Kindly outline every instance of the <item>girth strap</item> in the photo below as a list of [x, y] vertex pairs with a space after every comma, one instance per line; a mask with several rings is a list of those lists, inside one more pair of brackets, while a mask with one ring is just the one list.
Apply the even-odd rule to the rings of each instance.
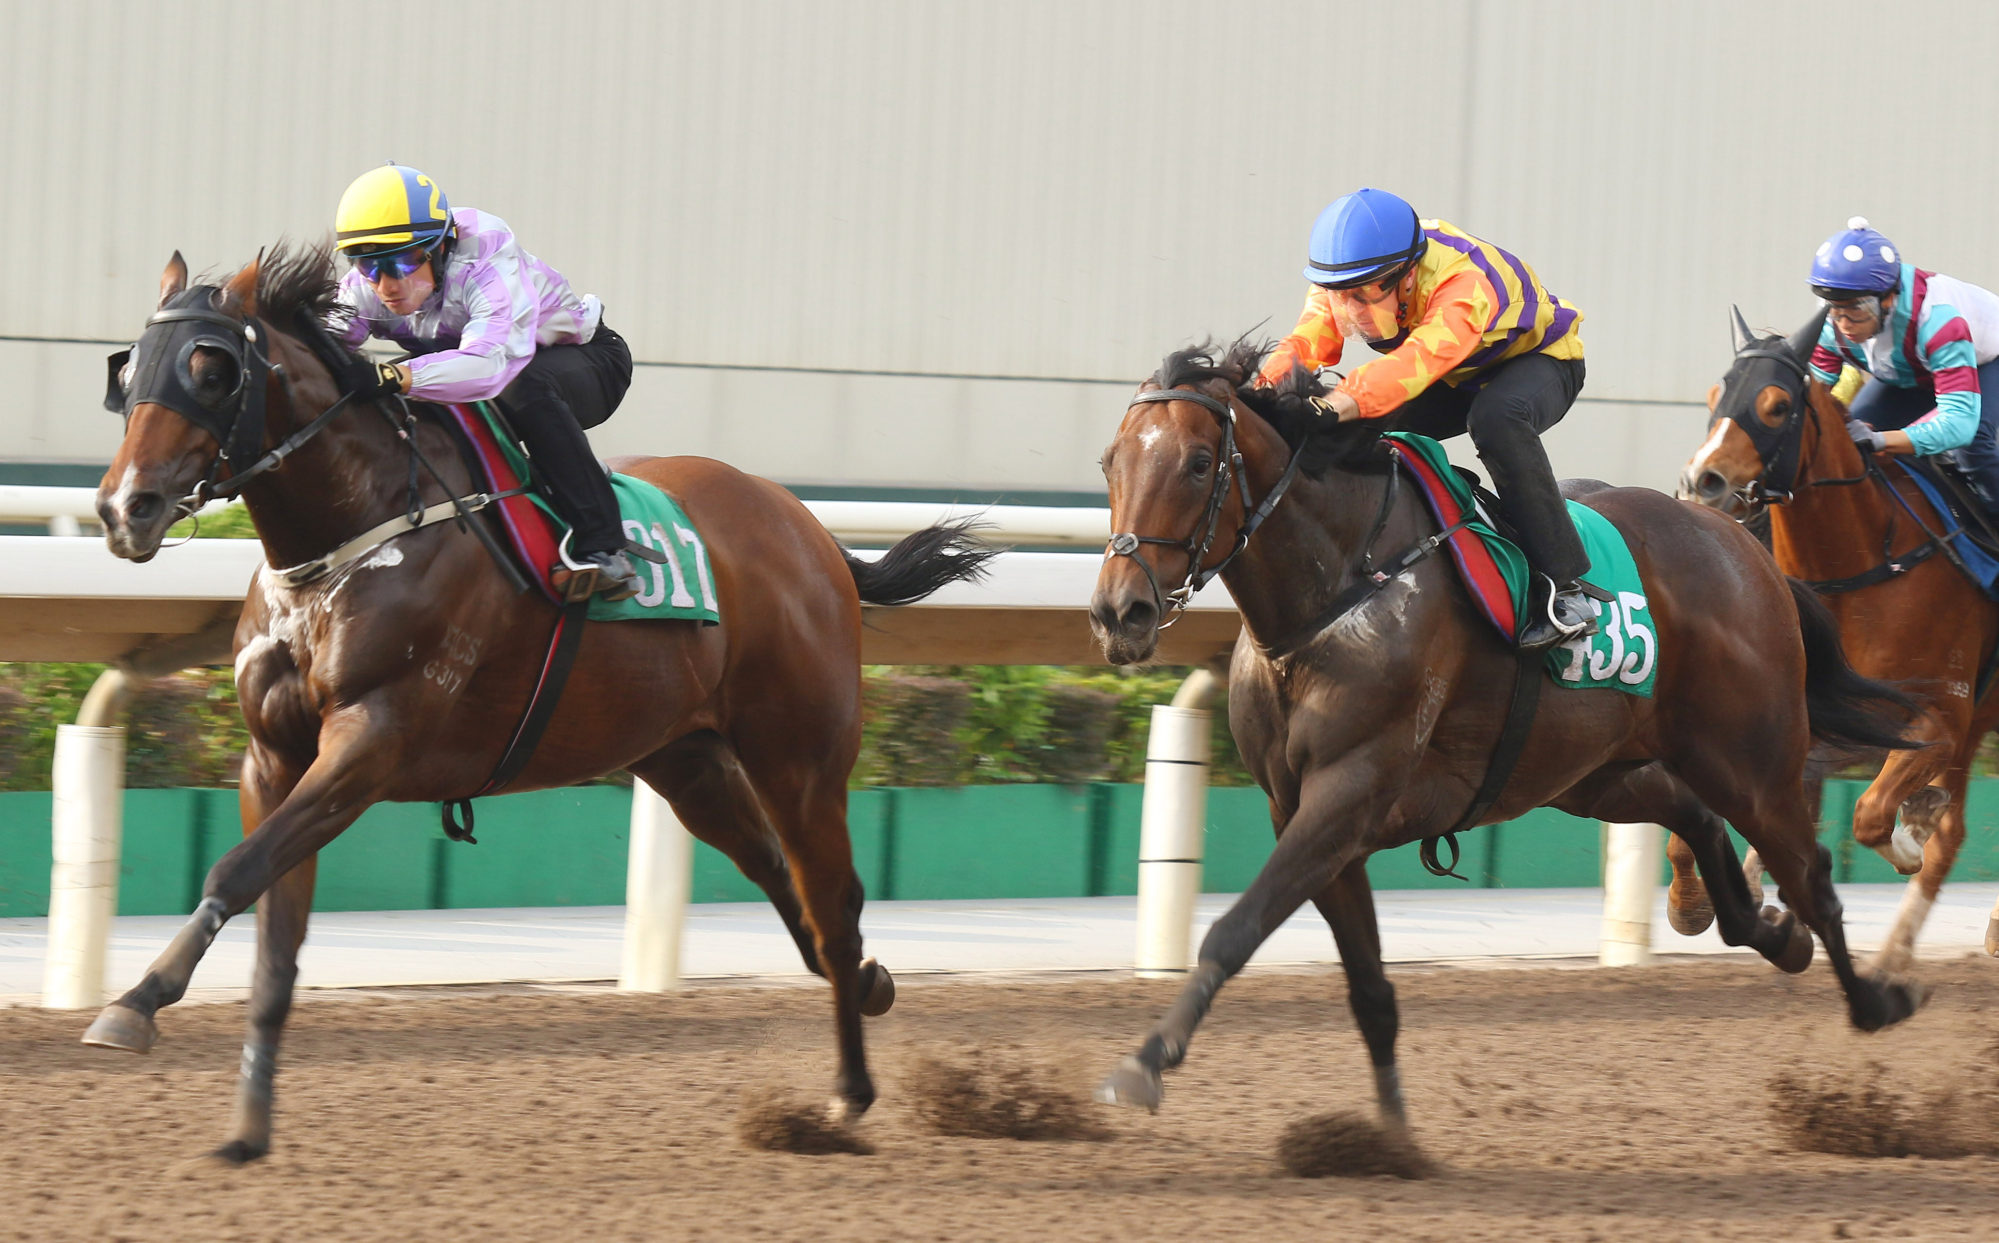
[[[1420, 856], [1424, 867], [1432, 874], [1470, 880], [1454, 870], [1461, 856], [1456, 835], [1473, 828], [1503, 790], [1524, 750], [1538, 706], [1545, 652], [1538, 650], [1523, 650], [1516, 653], [1515, 678], [1508, 711], [1484, 777], [1467, 808], [1455, 825], [1440, 836], [1423, 839]], [[1451, 858], [1449, 865], [1439, 863], [1436, 847], [1440, 839], [1449, 847]]]
[[[586, 596], [561, 607], [542, 670], [530, 698], [529, 704], [505, 752], [487, 781], [468, 798], [444, 802], [441, 809], [444, 833], [455, 840], [474, 844], [472, 799], [502, 788], [518, 774], [531, 757], [559, 703], [585, 628], [590, 598]], [[463, 819], [453, 818], [456, 809]]]
[[420, 511], [413, 520], [409, 515], [399, 515], [364, 532], [323, 556], [296, 566], [271, 571], [291, 587], [313, 581], [351, 562], [399, 535], [416, 530], [447, 518], [475, 513], [500, 500], [524, 494], [525, 488], [494, 494], [479, 493], [438, 503]]

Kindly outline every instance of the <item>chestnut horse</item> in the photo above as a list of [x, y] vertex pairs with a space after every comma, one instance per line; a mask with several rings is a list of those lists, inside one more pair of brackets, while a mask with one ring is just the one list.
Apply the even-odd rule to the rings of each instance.
[[[1825, 317], [1817, 317], [1791, 338], [1756, 336], [1735, 312], [1736, 357], [1726, 375], [1708, 393], [1709, 434], [1682, 472], [1680, 496], [1740, 519], [1767, 512], [1775, 557], [1785, 573], [1813, 582], [1837, 621], [1848, 658], [1865, 675], [1908, 682], [1925, 709], [1917, 731], [1938, 746], [1893, 752], [1854, 807], [1852, 835], [1912, 878], [1892, 931], [1870, 969], [1897, 973], [1910, 967], [1918, 934], [1963, 844], [1967, 779], [1978, 745], [1999, 721], [1999, 695], [1991, 692], [1991, 675], [1999, 640], [1999, 607], [1961, 570], [1931, 533], [1943, 528], [1925, 496], [1903, 472], [1864, 457], [1845, 429], [1846, 410], [1808, 366]], [[1674, 926], [1692, 932], [1705, 926], [1689, 855], [1679, 849], [1672, 854]], [[1999, 956], [1999, 908], [1986, 926], [1985, 949]], [[1816, 809], [1818, 764], [1808, 794]]]
[[[1206, 933], [1190, 978], [1159, 1026], [1098, 1090], [1106, 1101], [1157, 1108], [1163, 1071], [1178, 1065], [1217, 991], [1303, 902], [1312, 900], [1330, 925], [1347, 976], [1351, 1005], [1374, 1066], [1377, 1101], [1386, 1122], [1401, 1125], [1405, 1112], [1393, 1053], [1398, 1023], [1364, 862], [1372, 852], [1448, 833], [1473, 803], [1507, 714], [1518, 656], [1475, 611], [1448, 557], [1419, 555], [1438, 527], [1412, 487], [1397, 488], [1377, 421], [1322, 427], [1305, 400], [1318, 382], [1296, 370], [1279, 392], [1249, 387], [1263, 352], [1239, 343], [1219, 362], [1198, 349], [1175, 352], [1136, 396], [1104, 458], [1114, 534], [1090, 609], [1094, 629], [1113, 664], [1146, 660], [1182, 589], [1220, 574], [1244, 618], [1230, 673], [1229, 722], [1243, 760], [1268, 795], [1277, 844], [1258, 876]], [[1909, 1016], [1921, 1001], [1913, 986], [1861, 976], [1850, 961], [1829, 862], [1803, 801], [1801, 773], [1812, 739], [1892, 747], [1906, 703], [1892, 687], [1860, 678], [1842, 660], [1830, 619], [1738, 524], [1652, 491], [1573, 482], [1568, 489], [1625, 533], [1645, 582], [1659, 647], [1654, 698], [1603, 690], [1557, 690], [1544, 695], [1516, 767], [1477, 823], [1499, 822], [1547, 804], [1589, 819], [1664, 824], [1694, 849], [1727, 942], [1750, 945], [1788, 972], [1806, 968], [1817, 932], [1844, 990], [1853, 1024], [1870, 1032]], [[1722, 817], [1762, 851], [1791, 911], [1763, 913], [1752, 903]]]
[[[919, 531], [872, 564], [854, 558], [782, 487], [703, 458], [626, 458], [617, 467], [675, 495], [705, 538], [721, 620], [588, 623], [546, 736], [506, 789], [558, 787], [626, 769], [668, 798], [683, 825], [727, 856], [771, 898], [811, 970], [830, 980], [839, 1055], [834, 1115], [857, 1118], [876, 1097], [865, 1061], [861, 1016], [885, 1012], [894, 995], [889, 974], [861, 955], [862, 886], [852, 867], [846, 789], [859, 741], [861, 603], [903, 604], [979, 572], [991, 553], [954, 526]], [[101, 1011], [84, 1042], [143, 1053], [157, 1041], [156, 1011], [182, 998], [193, 970], [225, 921], [257, 903], [258, 950], [235, 1118], [218, 1156], [240, 1163], [270, 1148], [273, 1073], [313, 894], [315, 855], [377, 801], [451, 801], [475, 793], [496, 769], [537, 682], [559, 612], [536, 594], [521, 595], [470, 527], [481, 516], [405, 531], [375, 554], [298, 586], [260, 569], [236, 633], [236, 681], [250, 740], [239, 791], [245, 839], [214, 864], [193, 917], [135, 987]], [[299, 566], [402, 514], [473, 492], [472, 480], [441, 425], [344, 398], [309, 338], [335, 309], [335, 271], [324, 246], [301, 253], [282, 247], [218, 286], [192, 286], [177, 253], [161, 279], [160, 306], [138, 346], [124, 438], [99, 491], [98, 508], [115, 555], [148, 561], [187, 498], [240, 489], [271, 567]]]

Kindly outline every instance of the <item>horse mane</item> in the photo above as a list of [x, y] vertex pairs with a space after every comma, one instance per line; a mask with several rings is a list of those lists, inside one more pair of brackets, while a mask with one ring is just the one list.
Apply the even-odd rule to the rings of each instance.
[[1170, 352], [1150, 380], [1160, 388], [1195, 386], [1214, 380], [1226, 381], [1241, 401], [1276, 430], [1293, 452], [1303, 454], [1299, 469], [1309, 475], [1320, 477], [1332, 466], [1368, 473], [1384, 467], [1388, 459], [1378, 440], [1384, 428], [1381, 420], [1363, 420], [1329, 427], [1310, 400], [1328, 391], [1315, 373], [1295, 363], [1284, 377], [1271, 386], [1255, 383], [1260, 369], [1274, 344], [1252, 339], [1246, 334], [1219, 351], [1211, 339]]
[[256, 292], [258, 311], [264, 318], [289, 326], [301, 311], [322, 322], [340, 322], [348, 310], [338, 299], [339, 280], [330, 238], [306, 245], [284, 237], [262, 254], [257, 273]]

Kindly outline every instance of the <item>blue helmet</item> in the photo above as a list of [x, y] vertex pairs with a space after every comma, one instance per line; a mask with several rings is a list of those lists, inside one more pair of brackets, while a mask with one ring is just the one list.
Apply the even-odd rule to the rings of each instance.
[[1427, 242], [1414, 209], [1400, 197], [1381, 189], [1363, 188], [1336, 200], [1319, 214], [1311, 231], [1305, 279], [1334, 289], [1377, 282], [1399, 271], [1420, 256]]
[[1896, 290], [1900, 281], [1900, 258], [1896, 249], [1885, 236], [1869, 227], [1866, 218], [1857, 216], [1849, 219], [1847, 229], [1830, 237], [1817, 250], [1810, 272], [1810, 284], [1817, 296], [1834, 301], [1859, 295], [1880, 295]]

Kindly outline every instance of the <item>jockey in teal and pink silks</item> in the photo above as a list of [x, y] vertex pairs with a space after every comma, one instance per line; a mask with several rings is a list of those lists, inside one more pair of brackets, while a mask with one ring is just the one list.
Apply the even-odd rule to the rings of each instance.
[[1857, 217], [1820, 247], [1812, 268], [1812, 291], [1828, 303], [1828, 317], [1810, 361], [1813, 376], [1831, 385], [1847, 364], [1871, 377], [1851, 403], [1849, 429], [1860, 447], [1878, 452], [1926, 455], [1957, 451], [1958, 464], [1988, 507], [1999, 510], [1999, 398], [1999, 356], [1999, 296], [1981, 287], [1906, 263], [1888, 240]]

